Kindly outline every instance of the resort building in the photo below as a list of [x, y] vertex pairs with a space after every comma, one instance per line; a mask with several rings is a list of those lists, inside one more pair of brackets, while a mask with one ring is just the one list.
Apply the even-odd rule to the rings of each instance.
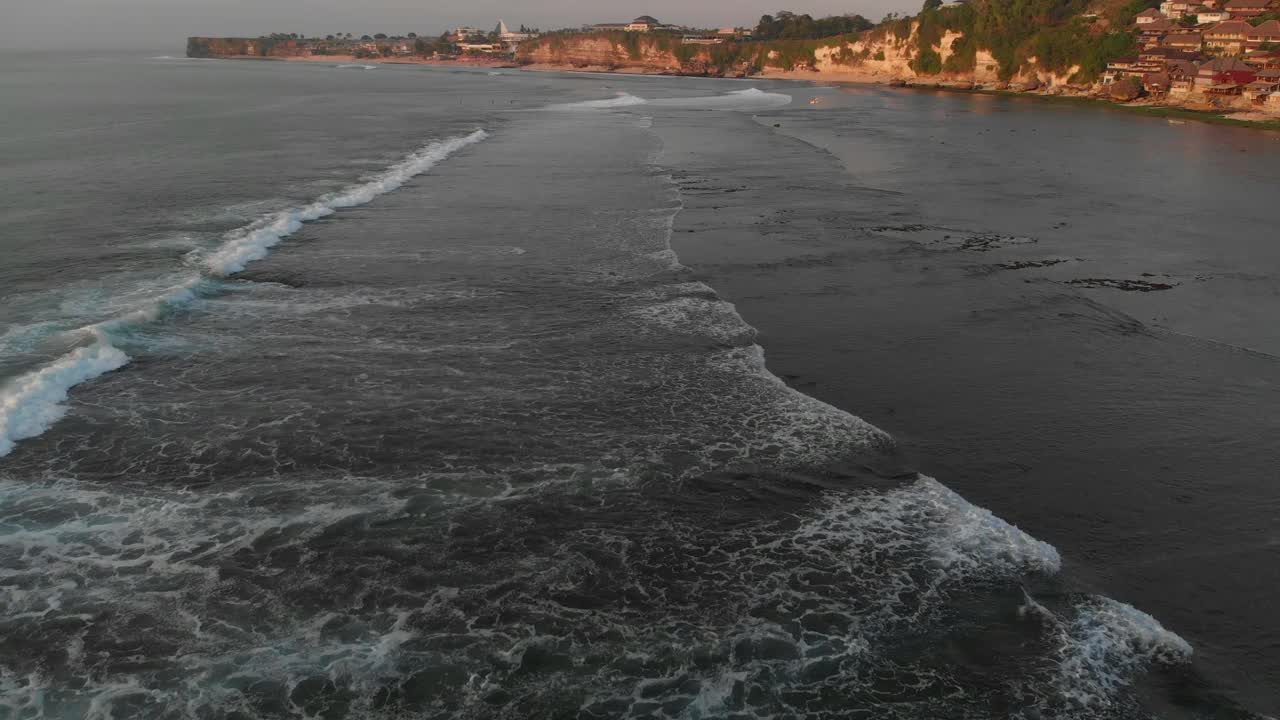
[[1280, 21], [1272, 19], [1262, 23], [1246, 32], [1246, 46], [1250, 48], [1256, 48], [1265, 44], [1280, 44]]
[[1217, 95], [1240, 95], [1246, 85], [1255, 81], [1257, 76], [1257, 70], [1235, 58], [1224, 57], [1211, 60], [1200, 67], [1197, 74], [1196, 89], [1206, 94]]
[[1160, 12], [1167, 18], [1175, 20], [1183, 18], [1192, 12], [1192, 9], [1199, 4], [1190, 0], [1164, 0], [1160, 6]]
[[650, 32], [661, 27], [661, 23], [656, 19], [651, 16], [645, 15], [637, 18], [627, 25], [626, 30], [630, 32]]
[[1224, 9], [1211, 9], [1206, 7], [1198, 10], [1195, 16], [1197, 25], [1202, 25], [1223, 22], [1231, 18], [1230, 12]]
[[1228, 0], [1225, 7], [1231, 14], [1232, 18], [1245, 18], [1256, 17], [1270, 11], [1272, 0]]
[[1188, 52], [1196, 52], [1200, 51], [1203, 45], [1203, 37], [1201, 33], [1197, 32], [1173, 32], [1166, 35], [1161, 42], [1161, 46], [1169, 49]]
[[1203, 34], [1206, 47], [1230, 54], [1242, 54], [1245, 48], [1248, 34], [1255, 29], [1246, 22], [1236, 20], [1230, 20], [1206, 29]]

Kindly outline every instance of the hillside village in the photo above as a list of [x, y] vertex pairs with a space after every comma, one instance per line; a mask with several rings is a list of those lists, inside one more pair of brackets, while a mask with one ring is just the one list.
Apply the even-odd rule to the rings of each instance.
[[1133, 27], [1138, 39], [1138, 54], [1109, 61], [1101, 82], [1106, 86], [1129, 85], [1114, 94], [1120, 99], [1129, 99], [1140, 90], [1153, 98], [1197, 102], [1220, 108], [1258, 107], [1280, 112], [1280, 0], [1164, 0], [1158, 8], [1149, 8], [1136, 15]]

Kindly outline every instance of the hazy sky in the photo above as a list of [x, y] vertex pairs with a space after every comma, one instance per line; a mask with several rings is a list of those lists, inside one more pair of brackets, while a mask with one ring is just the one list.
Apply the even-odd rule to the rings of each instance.
[[915, 11], [920, 2], [896, 0], [113, 0], [111, 0], [0, 0], [0, 49], [41, 47], [51, 41], [72, 42], [86, 49], [133, 47], [155, 49], [184, 46], [186, 35], [258, 35], [271, 32], [296, 32], [310, 35], [343, 32], [436, 34], [461, 23], [491, 28], [500, 17], [513, 27], [523, 24], [549, 29], [590, 23], [627, 21], [641, 14], [653, 15], [663, 22], [699, 26], [754, 25], [761, 14], [784, 9], [816, 15], [859, 13], [876, 21], [888, 11]]

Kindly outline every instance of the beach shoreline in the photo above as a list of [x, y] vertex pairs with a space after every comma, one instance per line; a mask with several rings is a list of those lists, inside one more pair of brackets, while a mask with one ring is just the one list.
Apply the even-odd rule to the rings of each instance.
[[313, 55], [284, 57], [228, 56], [214, 59], [377, 65], [409, 65], [490, 69], [507, 69], [536, 72], [608, 74], [627, 76], [684, 77], [702, 77], [730, 80], [761, 80], [798, 82], [819, 86], [842, 86], [985, 95], [1094, 106], [1176, 121], [1190, 121], [1276, 131], [1280, 131], [1280, 115], [1265, 112], [1202, 108], [1178, 103], [1160, 102], [1147, 99], [1126, 103], [1094, 95], [1041, 90], [1014, 90], [983, 87], [970, 81], [943, 79], [930, 82], [914, 82], [877, 74], [792, 71], [766, 69], [760, 73], [743, 77], [690, 75], [643, 67], [619, 67], [603, 65], [580, 66], [546, 63], [522, 63], [514, 60], [473, 57], [453, 59], [410, 58], [380, 59], [359, 58], [349, 55]]

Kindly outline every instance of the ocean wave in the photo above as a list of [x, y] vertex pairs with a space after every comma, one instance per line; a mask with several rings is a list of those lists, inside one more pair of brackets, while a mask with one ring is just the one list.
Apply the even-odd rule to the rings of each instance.
[[621, 91], [613, 98], [608, 99], [584, 101], [572, 103], [557, 104], [547, 107], [548, 110], [570, 111], [579, 110], [604, 110], [637, 106], [647, 104], [647, 100]]
[[0, 391], [0, 457], [8, 456], [18, 441], [40, 435], [65, 415], [68, 393], [74, 386], [120, 368], [128, 363], [129, 357], [104, 338], [92, 345], [78, 348], [46, 366], [19, 378]]
[[349, 69], [372, 70], [378, 69], [376, 65], [356, 64], [341, 64], [334, 67], [337, 69]]
[[124, 306], [112, 317], [63, 333], [74, 342], [91, 341], [44, 366], [19, 377], [0, 388], [0, 458], [10, 454], [18, 441], [42, 434], [65, 414], [67, 396], [72, 387], [124, 366], [129, 360], [127, 353], [113, 345], [113, 335], [158, 320], [169, 311], [186, 305], [219, 279], [242, 271], [248, 264], [266, 257], [272, 248], [308, 222], [344, 209], [363, 205], [384, 194], [392, 192], [457, 151], [489, 136], [483, 129], [470, 134], [431, 143], [364, 182], [322, 197], [303, 207], [273, 213], [245, 227], [229, 232], [216, 251], [198, 260], [199, 270], [157, 290], [146, 288], [142, 298], [126, 297]]
[[301, 228], [304, 223], [331, 215], [338, 210], [366, 204], [379, 196], [398, 189], [414, 177], [426, 171], [448, 156], [469, 145], [482, 141], [489, 135], [481, 129], [469, 135], [433, 143], [404, 159], [368, 181], [322, 198], [308, 205], [279, 212], [247, 227], [232, 232], [221, 247], [203, 262], [210, 273], [222, 276], [234, 274], [243, 270], [247, 264], [265, 257], [271, 248]]
[[560, 111], [606, 110], [623, 109], [644, 105], [676, 109], [731, 110], [736, 111], [759, 110], [782, 107], [792, 103], [792, 98], [787, 94], [766, 92], [756, 88], [750, 88], [714, 96], [705, 96], [646, 99], [623, 92], [618, 93], [615, 98], [552, 105], [545, 109]]
[[650, 104], [661, 107], [713, 110], [759, 110], [786, 106], [792, 102], [792, 98], [787, 94], [766, 92], [756, 88], [750, 88], [715, 96], [680, 98], [668, 98], [651, 100]]
[[1194, 650], [1183, 638], [1165, 628], [1150, 615], [1126, 604], [1105, 597], [1091, 598], [1076, 608], [1075, 617], [1068, 623], [1058, 623], [1060, 665], [1055, 683], [1062, 697], [1074, 709], [1088, 711], [1110, 707], [1118, 691], [1129, 685], [1137, 671], [1150, 664], [1173, 664], [1184, 662], [1192, 656]]

